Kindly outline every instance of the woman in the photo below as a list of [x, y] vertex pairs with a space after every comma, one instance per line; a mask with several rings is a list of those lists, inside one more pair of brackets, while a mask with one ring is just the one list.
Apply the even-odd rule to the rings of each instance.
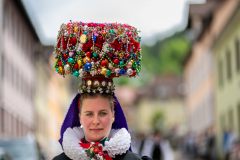
[[[82, 123], [83, 128], [79, 127], [69, 128], [64, 132], [62, 146], [63, 144], [64, 153], [61, 154], [53, 159], [54, 160], [87, 159], [85, 160], [90, 159], [86, 153], [86, 148], [89, 148], [89, 142], [100, 142], [102, 145], [102, 150], [98, 150], [97, 154], [106, 158], [104, 159], [110, 159], [110, 157], [116, 157], [111, 159], [121, 160], [124, 159], [139, 160], [141, 159], [138, 155], [129, 151], [131, 139], [130, 135], [126, 128], [116, 129], [112, 129], [113, 124], [115, 120], [114, 109], [114, 97], [110, 95], [97, 93], [92, 94], [86, 93], [81, 95], [79, 103], [81, 107], [79, 109], [79, 118], [81, 125]], [[149, 159], [151, 158], [144, 157], [142, 159]], [[80, 97], [78, 94], [75, 99]], [[118, 115], [122, 114], [123, 113], [118, 113]], [[115, 104], [116, 106], [120, 104]], [[115, 110], [118, 112], [120, 110]]]
[[61, 26], [58, 36], [58, 43], [55, 49], [56, 57], [55, 70], [60, 74], [64, 76], [71, 73], [75, 76], [82, 77], [82, 84], [80, 85], [79, 92], [74, 99], [69, 109], [62, 126], [61, 131], [61, 137], [59, 141], [62, 146], [64, 152], [58, 156], [52, 160], [109, 160], [113, 159], [120, 160], [132, 160], [151, 159], [147, 157], [140, 157], [131, 151], [131, 137], [128, 131], [127, 122], [120, 104], [114, 94], [113, 78], [123, 76], [134, 77], [140, 70], [140, 38], [137, 38], [137, 31], [133, 26], [118, 24], [104, 24], [75, 22], [71, 22], [66, 25]]

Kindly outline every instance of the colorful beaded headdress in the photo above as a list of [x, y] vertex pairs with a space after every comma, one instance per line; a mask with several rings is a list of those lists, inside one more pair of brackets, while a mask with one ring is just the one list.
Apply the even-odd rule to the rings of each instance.
[[103, 93], [101, 92], [112, 93], [114, 90], [112, 78], [121, 76], [134, 77], [139, 74], [141, 67], [141, 52], [140, 45], [141, 37], [138, 36], [138, 32], [136, 28], [126, 24], [112, 23], [94, 23], [72, 22], [71, 21], [67, 24], [62, 24], [58, 33], [57, 44], [55, 47], [55, 69], [59, 74], [64, 76], [68, 74], [72, 74], [77, 77], [83, 77], [82, 83], [79, 88], [80, 93], [90, 92], [97, 93], [95, 92]]

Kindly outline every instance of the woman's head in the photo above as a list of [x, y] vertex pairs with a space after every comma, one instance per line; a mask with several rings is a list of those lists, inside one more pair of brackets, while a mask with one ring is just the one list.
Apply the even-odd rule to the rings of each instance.
[[111, 95], [96, 93], [86, 93], [81, 95], [80, 102], [79, 101], [80, 106], [79, 111], [79, 116], [80, 122], [83, 126], [84, 134], [85, 132], [85, 137], [88, 142], [93, 142], [100, 141], [108, 136], [110, 132], [112, 124], [114, 121], [114, 109], [113, 111], [114, 103], [113, 96]]

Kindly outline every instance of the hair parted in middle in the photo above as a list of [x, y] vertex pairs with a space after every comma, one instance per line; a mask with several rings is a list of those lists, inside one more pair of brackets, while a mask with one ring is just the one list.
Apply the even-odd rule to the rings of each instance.
[[85, 99], [93, 99], [97, 98], [101, 97], [99, 98], [104, 98], [108, 99], [110, 106], [111, 111], [114, 115], [114, 107], [115, 101], [113, 95], [108, 94], [104, 93], [84, 93], [83, 95], [82, 93], [79, 99], [79, 112], [81, 115], [81, 110], [83, 102]]

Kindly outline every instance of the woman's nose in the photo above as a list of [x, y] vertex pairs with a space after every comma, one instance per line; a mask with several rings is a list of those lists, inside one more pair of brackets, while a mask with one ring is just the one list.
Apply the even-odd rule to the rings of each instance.
[[99, 124], [100, 123], [99, 116], [97, 115], [95, 115], [93, 121], [94, 124]]

